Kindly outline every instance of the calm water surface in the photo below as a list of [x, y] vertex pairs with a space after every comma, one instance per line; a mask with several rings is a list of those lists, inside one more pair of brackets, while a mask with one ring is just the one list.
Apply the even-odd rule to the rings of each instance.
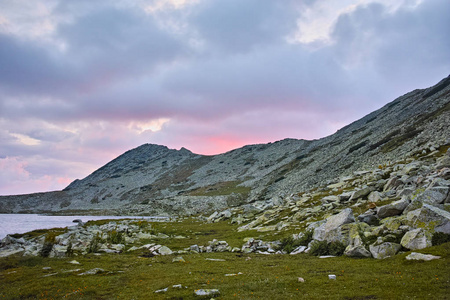
[[114, 219], [122, 219], [126, 218], [133, 219], [155, 219], [164, 218], [162, 217], [141, 217], [119, 216], [49, 216], [34, 214], [0, 214], [0, 239], [4, 238], [8, 234], [23, 233], [38, 229], [48, 229], [58, 227], [64, 227], [77, 225], [71, 221], [76, 219], [80, 219], [84, 222], [91, 220]]

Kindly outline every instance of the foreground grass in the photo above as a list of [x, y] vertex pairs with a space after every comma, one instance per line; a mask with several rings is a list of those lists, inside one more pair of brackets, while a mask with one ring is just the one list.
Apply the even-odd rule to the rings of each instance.
[[[220, 289], [220, 299], [287, 299], [291, 298], [318, 299], [449, 299], [450, 289], [450, 270], [448, 262], [450, 258], [450, 242], [442, 245], [429, 248], [418, 252], [436, 255], [441, 255], [441, 259], [428, 262], [405, 260], [406, 253], [385, 260], [365, 259], [354, 259], [343, 257], [322, 259], [304, 254], [294, 256], [288, 255], [260, 255], [256, 254], [218, 253], [189, 254], [181, 255], [186, 262], [171, 262], [176, 255], [149, 258], [140, 257], [140, 252], [117, 254], [90, 255], [58, 259], [35, 257], [28, 258], [12, 257], [0, 258], [0, 299], [194, 299], [194, 290], [211, 288]], [[162, 233], [173, 236], [182, 235], [182, 239], [172, 238], [148, 241], [168, 246], [173, 250], [180, 250], [193, 244], [204, 245], [213, 239], [226, 240], [232, 247], [241, 247], [245, 237], [259, 238], [268, 241], [279, 239], [290, 234], [290, 230], [280, 233], [259, 233], [255, 231], [236, 232], [237, 225], [232, 225], [226, 222], [207, 224], [195, 219], [185, 219], [178, 222], [158, 223], [148, 223], [141, 221], [140, 225], [153, 233]], [[94, 275], [78, 275], [94, 268], [102, 268], [104, 272]], [[77, 265], [68, 263], [74, 258], [81, 264]], [[337, 275], [337, 280], [327, 279], [330, 274]], [[167, 293], [154, 292], [168, 287]], [[298, 282], [298, 277], [305, 278], [305, 283]], [[183, 285], [181, 289], [172, 287], [179, 284]], [[98, 225], [109, 221], [96, 221]]]
[[[450, 292], [450, 278], [449, 265], [450, 243], [430, 248], [423, 252], [442, 256], [443, 259], [427, 262], [405, 260], [406, 253], [386, 260], [364, 259], [353, 259], [344, 257], [321, 259], [306, 255], [243, 255], [231, 253], [220, 253], [183, 255], [186, 262], [172, 262], [173, 256], [162, 256], [150, 258], [142, 258], [132, 254], [110, 255], [91, 255], [75, 258], [81, 265], [73, 265], [68, 262], [74, 258], [55, 259], [43, 258], [4, 258], [0, 260], [0, 299], [193, 299], [194, 289], [209, 288], [218, 288], [221, 293], [220, 299], [279, 299], [296, 298], [319, 299], [448, 299]], [[79, 276], [78, 274], [93, 268], [101, 268], [106, 271], [100, 274]], [[155, 291], [169, 287], [167, 292], [156, 295]], [[337, 280], [328, 280], [328, 274], [337, 274]], [[298, 277], [304, 277], [305, 283], [298, 282]], [[205, 258], [220, 259], [226, 261], [212, 261]], [[182, 289], [172, 288], [181, 283]], [[224, 276], [227, 274], [240, 274], [235, 276]], [[81, 271], [67, 272], [75, 269]]]

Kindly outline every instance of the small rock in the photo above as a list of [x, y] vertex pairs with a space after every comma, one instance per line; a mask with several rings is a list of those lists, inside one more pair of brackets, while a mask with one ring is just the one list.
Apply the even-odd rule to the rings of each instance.
[[440, 256], [436, 256], [427, 254], [424, 254], [413, 252], [407, 256], [406, 257], [407, 260], [421, 260], [428, 261], [438, 259], [442, 258]]
[[336, 280], [336, 275], [331, 274], [327, 276], [329, 277], [328, 278], [331, 280]]
[[78, 275], [78, 276], [89, 275], [95, 275], [100, 273], [104, 273], [106, 271], [100, 268], [95, 268], [93, 269], [92, 269], [83, 273], [79, 274]]
[[307, 248], [306, 246], [305, 246], [300, 246], [298, 247], [289, 254], [294, 255], [304, 252]]
[[199, 296], [206, 297], [204, 296], [211, 297], [215, 297], [220, 295], [220, 291], [217, 289], [199, 289], [194, 291], [194, 295]]
[[78, 265], [80, 265], [80, 263], [78, 261], [74, 260], [71, 261], [67, 263]]
[[228, 277], [231, 276], [236, 276], [244, 274], [241, 272], [238, 273], [237, 274], [235, 273], [231, 274], [227, 274], [223, 275]]
[[303, 283], [305, 282], [305, 279], [301, 277], [298, 277], [298, 282]]
[[163, 246], [158, 249], [159, 254], [164, 255], [170, 255], [174, 252], [171, 249], [165, 246]]
[[168, 291], [168, 287], [163, 289], [157, 290], [153, 293], [164, 293]]
[[184, 261], [183, 257], [179, 256], [181, 257], [176, 257], [172, 259], [172, 262], [183, 262], [184, 264], [185, 260]]

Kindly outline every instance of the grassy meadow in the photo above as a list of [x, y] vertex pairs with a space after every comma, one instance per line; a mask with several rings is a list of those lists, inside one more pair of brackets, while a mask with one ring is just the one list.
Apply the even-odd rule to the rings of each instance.
[[[118, 254], [90, 254], [63, 258], [23, 257], [9, 257], [0, 259], [0, 299], [198, 299], [193, 290], [202, 289], [219, 289], [221, 295], [215, 299], [400, 299], [449, 299], [450, 291], [450, 242], [415, 252], [440, 255], [442, 259], [431, 261], [409, 261], [404, 258], [409, 252], [384, 260], [368, 259], [357, 259], [345, 257], [319, 258], [307, 254], [291, 255], [275, 255], [228, 253], [176, 254], [167, 256], [144, 257], [139, 251]], [[154, 230], [165, 233], [184, 235], [184, 239], [166, 239], [154, 242], [169, 246], [173, 250], [180, 250], [193, 244], [203, 245], [214, 239], [225, 240], [233, 247], [242, 245], [245, 237], [262, 238], [267, 241], [281, 238], [250, 231], [237, 233], [233, 225], [223, 222], [208, 224], [187, 220], [180, 222], [150, 224]], [[100, 268], [105, 270], [94, 275], [78, 275], [95, 268]], [[173, 262], [174, 257], [183, 256], [184, 262]], [[336, 280], [329, 280], [330, 273], [336, 275]], [[167, 292], [155, 293], [157, 290], [168, 288]], [[298, 277], [304, 278], [305, 282], [299, 282]], [[74, 260], [80, 264], [70, 264]]]

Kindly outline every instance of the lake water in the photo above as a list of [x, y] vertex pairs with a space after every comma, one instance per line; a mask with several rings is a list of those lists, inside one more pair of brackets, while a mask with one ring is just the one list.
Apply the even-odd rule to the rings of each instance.
[[166, 219], [163, 217], [141, 217], [119, 216], [50, 216], [34, 214], [0, 214], [0, 239], [4, 238], [7, 234], [24, 233], [38, 229], [47, 229], [59, 227], [64, 227], [76, 225], [72, 220], [80, 219], [84, 222], [91, 220], [114, 219]]

